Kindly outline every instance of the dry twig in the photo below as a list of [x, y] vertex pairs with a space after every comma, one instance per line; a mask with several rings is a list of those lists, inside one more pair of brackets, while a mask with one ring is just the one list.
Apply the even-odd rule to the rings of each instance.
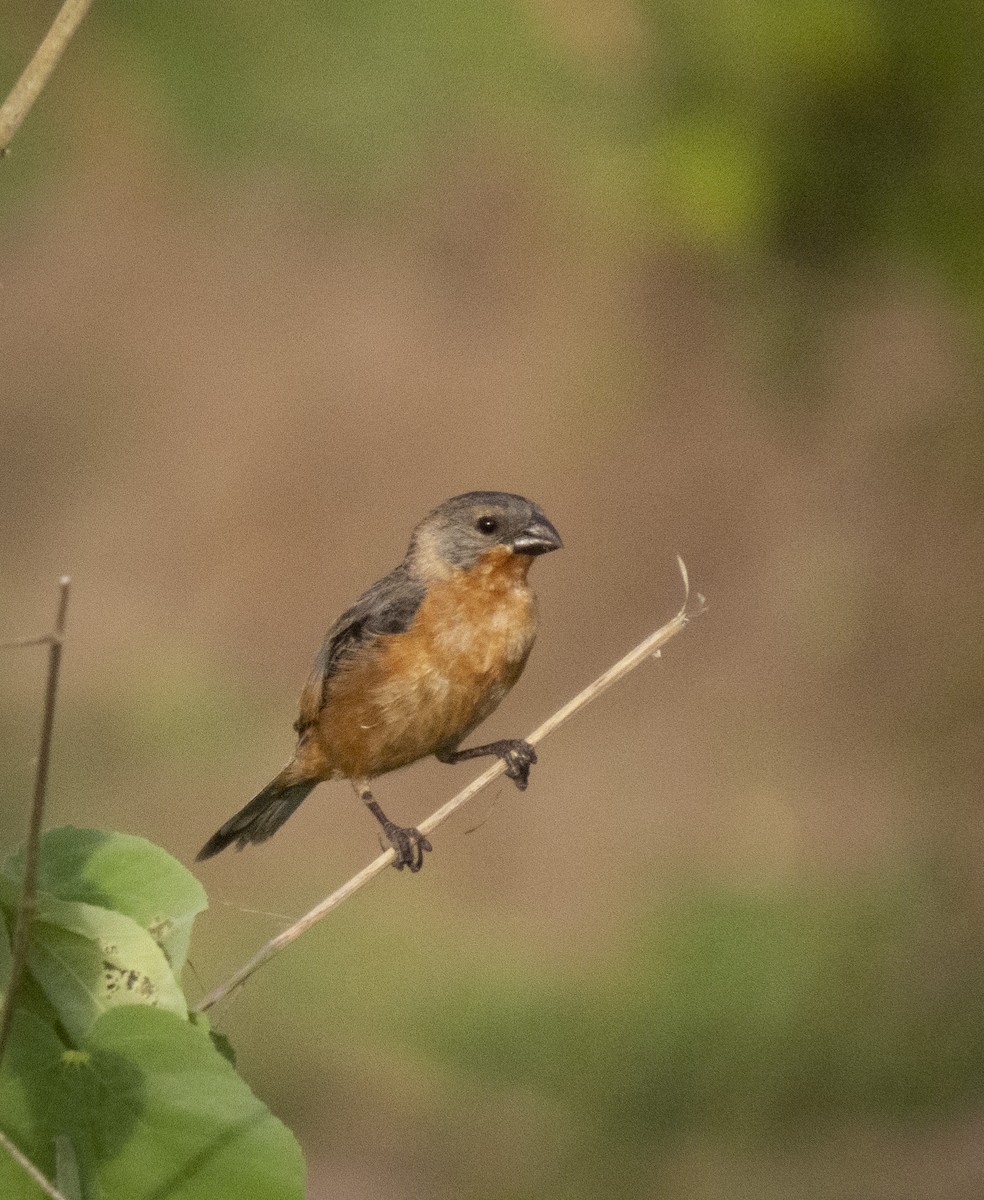
[[20, 1167], [24, 1170], [43, 1192], [54, 1200], [66, 1200], [65, 1196], [47, 1178], [20, 1150], [4, 1133], [0, 1130], [0, 1145]]
[[4, 156], [22, 122], [42, 91], [75, 32], [91, 5], [92, 0], [65, 0], [43, 40], [0, 108], [0, 157]]
[[[690, 595], [687, 571], [683, 559], [677, 558], [685, 588], [684, 603], [676, 616], [641, 642], [631, 651], [539, 726], [525, 740], [535, 746], [564, 722], [651, 656], [657, 655], [661, 647], [684, 628], [690, 617], [703, 611], [703, 597], [698, 596], [698, 609], [687, 613]], [[394, 849], [388, 849], [288, 928], [268, 942], [224, 983], [211, 991], [196, 1008], [205, 1011], [224, 999], [241, 985], [260, 967], [390, 865], [395, 857]], [[422, 835], [427, 836], [504, 772], [505, 765], [500, 759], [417, 827]]]
[[[0, 1019], [0, 1065], [3, 1058], [14, 1017], [16, 997], [27, 964], [33, 920], [36, 912], [36, 887], [41, 828], [43, 820], [58, 680], [65, 629], [70, 583], [68, 575], [59, 579], [60, 595], [54, 631], [40, 637], [19, 639], [0, 644], [0, 648], [14, 648], [36, 645], [49, 646], [47, 675], [39, 750], [35, 771], [32, 805], [24, 854], [24, 872], [12, 947], [10, 971]], [[1, 1130], [0, 1146], [35, 1182], [52, 1200], [65, 1200], [63, 1195]]]
[[44, 812], [58, 679], [63, 644], [70, 583], [69, 576], [60, 578], [60, 597], [54, 632], [37, 639], [27, 639], [7, 644], [11, 646], [39, 644], [48, 644], [48, 665], [39, 752], [36, 767], [28, 834], [24, 854], [24, 873], [13, 940], [10, 973], [0, 1020], [0, 1064], [6, 1047], [13, 1018], [16, 996], [27, 962], [32, 925], [36, 910], [36, 884], [40, 836]]
[[29, 637], [0, 642], [0, 650], [30, 647], [37, 645], [50, 645], [52, 641], [52, 634], [38, 635], [40, 636]]

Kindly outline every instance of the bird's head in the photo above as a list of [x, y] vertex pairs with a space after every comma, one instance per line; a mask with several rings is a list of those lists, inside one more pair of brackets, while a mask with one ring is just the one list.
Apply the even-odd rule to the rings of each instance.
[[476, 491], [451, 498], [432, 511], [414, 530], [407, 556], [408, 564], [419, 573], [429, 577], [439, 577], [454, 569], [469, 570], [495, 550], [497, 556], [523, 556], [527, 568], [533, 557], [561, 548], [562, 540], [553, 525], [538, 506], [521, 496], [509, 493]]

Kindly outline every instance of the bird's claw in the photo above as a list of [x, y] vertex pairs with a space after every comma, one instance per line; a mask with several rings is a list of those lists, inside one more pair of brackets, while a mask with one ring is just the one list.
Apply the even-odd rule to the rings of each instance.
[[521, 739], [507, 739], [495, 744], [495, 752], [506, 765], [505, 774], [514, 781], [519, 790], [525, 790], [528, 785], [530, 768], [537, 762], [537, 755], [533, 745]]
[[398, 871], [407, 866], [412, 874], [418, 872], [423, 864], [423, 853], [432, 851], [432, 844], [414, 827], [401, 827], [391, 822], [384, 825], [384, 832], [389, 843], [396, 855], [393, 865]]

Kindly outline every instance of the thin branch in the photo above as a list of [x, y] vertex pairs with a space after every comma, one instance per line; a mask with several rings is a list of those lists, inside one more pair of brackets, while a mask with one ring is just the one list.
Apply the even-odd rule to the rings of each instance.
[[0, 108], [0, 157], [6, 155], [9, 145], [26, 116], [42, 91], [75, 32], [91, 6], [92, 0], [64, 0], [62, 6], [34, 55]]
[[10, 1156], [52, 1200], [66, 1200], [65, 1196], [55, 1186], [19, 1149], [4, 1133], [0, 1130], [0, 1145]]
[[29, 647], [37, 645], [50, 645], [52, 641], [52, 635], [48, 634], [12, 640], [0, 643], [0, 650], [12, 649]]
[[[532, 744], [540, 742], [578, 711], [594, 700], [651, 656], [658, 656], [661, 647], [684, 628], [691, 617], [704, 611], [704, 598], [698, 595], [698, 607], [691, 613], [687, 612], [690, 594], [686, 567], [682, 559], [677, 557], [685, 588], [684, 603], [675, 617], [641, 642], [608, 670], [545, 721], [525, 739]], [[287, 929], [269, 941], [224, 983], [211, 991], [197, 1006], [197, 1011], [205, 1011], [224, 999], [243, 984], [259, 968], [389, 866], [396, 856], [391, 847], [383, 853]], [[500, 759], [417, 827], [425, 837], [449, 819], [455, 812], [498, 778], [506, 768]]]
[[64, 637], [70, 582], [68, 575], [59, 580], [60, 596], [54, 631], [45, 639], [49, 647], [47, 676], [39, 751], [36, 767], [28, 834], [24, 852], [24, 872], [12, 947], [10, 975], [0, 1018], [0, 1063], [3, 1058], [12, 1025], [16, 996], [27, 962], [32, 926], [36, 911], [36, 888], [40, 835], [44, 812], [58, 679]]

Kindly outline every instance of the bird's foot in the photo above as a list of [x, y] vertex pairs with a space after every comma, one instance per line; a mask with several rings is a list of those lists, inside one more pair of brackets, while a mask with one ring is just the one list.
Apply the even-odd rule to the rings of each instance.
[[504, 739], [491, 744], [490, 748], [506, 765], [505, 775], [514, 781], [519, 790], [524, 790], [528, 787], [530, 767], [538, 761], [536, 751], [530, 743], [520, 739]]
[[423, 864], [423, 853], [432, 851], [432, 844], [414, 827], [402, 827], [388, 821], [382, 827], [390, 846], [394, 849], [396, 856], [393, 866], [398, 870], [408, 867], [411, 873], [419, 872]]

